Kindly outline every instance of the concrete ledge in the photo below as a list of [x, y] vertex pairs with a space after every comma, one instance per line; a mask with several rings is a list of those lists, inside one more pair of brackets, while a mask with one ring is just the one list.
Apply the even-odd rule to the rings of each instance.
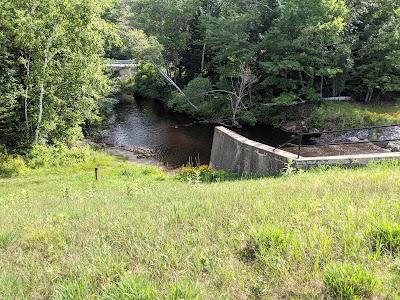
[[393, 152], [391, 153], [382, 153], [364, 154], [352, 155], [334, 156], [302, 158], [296, 159], [294, 162], [296, 168], [301, 169], [307, 169], [323, 165], [338, 166], [356, 166], [365, 165], [373, 161], [390, 160], [395, 160], [400, 159], [400, 152]]
[[214, 138], [210, 163], [210, 166], [216, 169], [222, 169], [244, 175], [262, 175], [264, 174], [275, 173], [285, 168], [289, 162], [297, 158], [297, 155], [282, 150], [276, 149], [267, 145], [250, 140], [224, 127], [215, 127]]
[[307, 169], [323, 165], [331, 165], [348, 166], [365, 165], [372, 161], [400, 159], [400, 152], [392, 153], [382, 153], [336, 156], [298, 158], [298, 156], [292, 153], [277, 149], [267, 145], [250, 140], [224, 127], [215, 127], [214, 138], [210, 162], [210, 166], [216, 169], [222, 169], [244, 175], [263, 175], [280, 172], [290, 163], [296, 168], [301, 169]]

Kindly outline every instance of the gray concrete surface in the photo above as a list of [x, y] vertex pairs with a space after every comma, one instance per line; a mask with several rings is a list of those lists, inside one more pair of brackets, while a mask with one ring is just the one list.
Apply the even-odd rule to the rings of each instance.
[[297, 158], [297, 155], [278, 149], [274, 151], [273, 147], [250, 140], [224, 127], [215, 127], [214, 139], [211, 156], [210, 166], [216, 169], [222, 169], [244, 175], [260, 175], [272, 173], [275, 173], [283, 169], [288, 165], [289, 161]]
[[300, 169], [307, 169], [324, 165], [332, 165], [349, 166], [364, 165], [374, 161], [400, 159], [400, 152], [380, 153], [314, 157], [299, 157], [295, 154], [274, 148], [270, 146], [253, 141], [246, 138], [224, 127], [215, 127], [214, 138], [210, 163], [210, 166], [216, 169], [221, 169], [245, 175], [263, 175], [280, 172], [291, 163], [293, 167]]

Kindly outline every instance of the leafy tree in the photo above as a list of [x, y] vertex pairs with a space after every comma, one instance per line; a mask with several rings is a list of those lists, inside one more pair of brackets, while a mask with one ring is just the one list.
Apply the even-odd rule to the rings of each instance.
[[[7, 34], [6, 20], [11, 16], [6, 14], [7, 10], [0, 10], [0, 147], [4, 146], [7, 148], [15, 147], [18, 139], [18, 134], [20, 134], [22, 130], [18, 125], [18, 118], [19, 108], [17, 99], [21, 92], [20, 87], [20, 83], [18, 77], [18, 70], [15, 66], [16, 57], [11, 47], [12, 41]], [[7, 8], [6, 3], [0, 1], [0, 7]]]
[[[260, 65], [265, 73], [265, 79], [262, 83], [273, 96], [286, 95], [291, 94], [296, 96], [292, 99], [309, 100], [319, 99], [326, 95], [337, 96], [343, 89], [343, 75], [351, 67], [350, 48], [344, 44], [343, 35], [345, 27], [346, 7], [344, 1], [329, 0], [325, 1], [317, 0], [285, 0], [279, 8], [280, 14], [271, 27], [263, 36], [260, 50], [262, 54]], [[277, 97], [276, 101], [280, 101], [281, 97]]]
[[104, 63], [102, 58], [108, 39], [113, 37], [113, 27], [102, 19], [102, 14], [109, 6], [108, 1], [87, 0], [68, 0], [64, 1], [52, 0], [47, 1], [33, 0], [26, 1], [18, 0], [2, 0], [4, 31], [7, 39], [11, 42], [9, 46], [16, 55], [13, 59], [13, 64], [18, 73], [6, 80], [11, 83], [18, 78], [22, 86], [22, 92], [15, 99], [24, 110], [23, 117], [19, 111], [19, 119], [24, 119], [26, 124], [28, 137], [23, 139], [29, 142], [42, 143], [59, 141], [74, 143], [82, 137], [82, 126], [89, 120], [95, 120], [99, 101], [110, 92], [110, 83], [104, 72]]
[[179, 80], [182, 75], [183, 70], [181, 68], [182, 54], [187, 46], [188, 40], [190, 39], [189, 24], [198, 9], [197, 0], [133, 0], [130, 4], [131, 10], [130, 23], [134, 28], [141, 29], [148, 35], [155, 36], [165, 49], [164, 53], [165, 67], [169, 76], [174, 78], [175, 83]]
[[349, 0], [348, 2], [351, 12], [348, 23], [348, 31], [352, 41], [355, 66], [351, 74], [351, 84], [348, 88], [365, 99], [365, 102], [381, 99], [383, 95], [395, 94], [400, 92], [400, 14], [399, 4], [397, 0], [366, 0], [362, 1], [358, 0]]

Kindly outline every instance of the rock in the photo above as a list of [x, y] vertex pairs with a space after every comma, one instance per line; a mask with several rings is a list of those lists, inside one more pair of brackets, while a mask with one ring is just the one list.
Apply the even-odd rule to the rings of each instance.
[[386, 147], [388, 149], [392, 151], [393, 152], [400, 152], [400, 141], [395, 141], [397, 142], [389, 142]]
[[123, 149], [132, 153], [136, 155], [137, 155], [138, 158], [141, 159], [153, 157], [155, 157], [155, 153], [154, 150], [146, 148], [138, 147], [134, 148], [123, 148]]
[[363, 141], [358, 138], [354, 136], [349, 137], [347, 138], [347, 142], [356, 143], [362, 142]]
[[286, 122], [281, 125], [281, 129], [288, 132], [293, 133], [305, 133], [309, 131], [309, 129], [305, 122], [303, 121], [300, 122], [296, 121], [289, 121], [287, 122]]

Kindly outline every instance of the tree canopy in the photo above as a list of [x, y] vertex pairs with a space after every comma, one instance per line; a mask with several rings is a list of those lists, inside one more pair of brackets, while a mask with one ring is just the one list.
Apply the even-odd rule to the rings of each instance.
[[[233, 123], [265, 121], [270, 116], [279, 113], [282, 106], [306, 102], [320, 102], [327, 97], [348, 96], [367, 102], [398, 99], [400, 94], [400, 0], [146, 0], [0, 0], [0, 144], [15, 148], [26, 148], [33, 144], [63, 142], [71, 145], [82, 138], [84, 126], [99, 119], [99, 105], [113, 89], [113, 84], [104, 67], [104, 58], [132, 58], [141, 63], [135, 83], [137, 92], [146, 96], [163, 99], [170, 108], [209, 119], [229, 120]], [[180, 92], [168, 88], [168, 82]]]
[[103, 58], [106, 48], [115, 35], [113, 26], [101, 17], [112, 5], [110, 1], [87, 0], [50, 0], [46, 1], [36, 0], [0, 0], [0, 67], [1, 71], [0, 80], [1, 84], [0, 97], [0, 129], [1, 143], [7, 145], [25, 147], [33, 143], [63, 142], [72, 144], [82, 137], [82, 126], [90, 120], [96, 119], [98, 104], [111, 90], [110, 82], [104, 72]]
[[[240, 67], [244, 64], [259, 80], [250, 87], [236, 112], [230, 109], [229, 93], [225, 93], [226, 102], [221, 100], [221, 95], [211, 93], [202, 98], [199, 112], [211, 116], [217, 112], [222, 115], [226, 113], [235, 119], [236, 114], [244, 116], [257, 115], [265, 104], [289, 104], [295, 102], [318, 101], [327, 97], [348, 96], [368, 102], [397, 98], [400, 92], [399, 43], [400, 9], [398, 0], [270, 0], [248, 1], [216, 0], [178, 0], [170, 1], [126, 0], [124, 4], [124, 23], [157, 39], [163, 47], [164, 68], [178, 84], [187, 87], [189, 93], [193, 94], [193, 87], [202, 83], [197, 78], [205, 78], [211, 83], [200, 86], [200, 95], [204, 86], [210, 86], [210, 90], [222, 90], [232, 92], [242, 77]], [[170, 104], [178, 109], [195, 113], [182, 99], [172, 98]]]

